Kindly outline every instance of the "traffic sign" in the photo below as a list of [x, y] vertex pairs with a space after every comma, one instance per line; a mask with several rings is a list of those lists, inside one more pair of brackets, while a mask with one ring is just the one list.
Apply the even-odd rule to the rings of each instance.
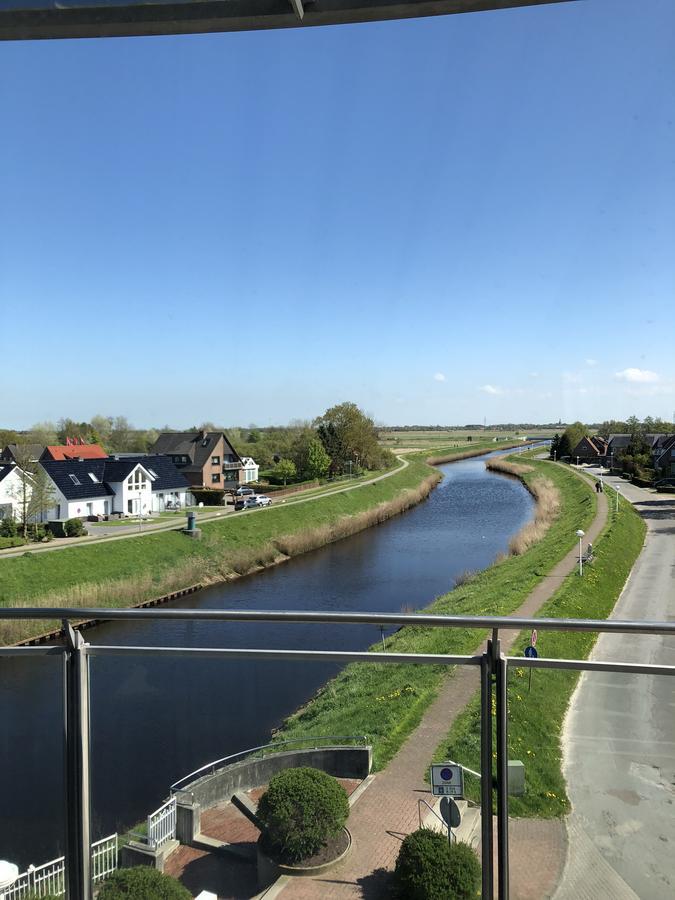
[[450, 797], [463, 798], [464, 794], [464, 787], [463, 770], [461, 766], [453, 763], [441, 763], [443, 764], [432, 765], [430, 769], [430, 780], [432, 787], [432, 794], [435, 796], [446, 796]]
[[531, 644], [533, 647], [537, 644], [538, 634], [536, 629], [532, 629], [531, 640]]
[[538, 654], [534, 646], [529, 646], [525, 648], [524, 653], [525, 657], [533, 658], [537, 658]]
[[450, 828], [458, 828], [461, 822], [461, 814], [459, 808], [453, 799], [444, 795], [440, 802], [440, 812], [443, 819]]

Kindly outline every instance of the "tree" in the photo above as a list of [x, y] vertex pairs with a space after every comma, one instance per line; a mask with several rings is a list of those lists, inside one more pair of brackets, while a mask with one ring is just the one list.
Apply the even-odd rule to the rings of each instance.
[[305, 474], [310, 478], [320, 478], [325, 476], [330, 469], [331, 459], [326, 452], [322, 443], [318, 438], [313, 438], [310, 442], [307, 449], [307, 460]]
[[95, 432], [99, 442], [106, 446], [110, 443], [111, 435], [114, 425], [114, 421], [112, 417], [97, 414], [91, 418], [91, 426], [93, 431]]
[[[28, 517], [34, 522], [42, 522], [46, 513], [55, 506], [56, 496], [50, 479], [42, 466], [38, 464], [34, 469], [32, 476], [32, 488], [28, 508]], [[35, 530], [36, 537], [38, 531], [36, 523]]]
[[115, 416], [110, 434], [110, 439], [111, 449], [120, 452], [131, 452], [132, 449], [131, 444], [133, 435], [130, 424], [125, 416]]
[[28, 539], [28, 525], [30, 517], [30, 506], [33, 487], [33, 472], [38, 467], [34, 460], [28, 444], [16, 444], [14, 454], [19, 480], [19, 484], [10, 492], [19, 507], [19, 515], [24, 539]]
[[383, 452], [378, 443], [378, 436], [373, 419], [367, 416], [353, 402], [345, 402], [329, 409], [320, 417], [316, 419], [314, 425], [325, 450], [332, 461], [331, 466], [334, 471], [343, 472], [348, 463], [369, 469], [376, 468], [384, 462]]
[[568, 426], [560, 439], [559, 450], [559, 458], [572, 457], [573, 451], [583, 437], [588, 435], [588, 428], [582, 423], [577, 421]]
[[295, 463], [291, 460], [282, 458], [276, 465], [274, 470], [276, 475], [283, 480], [284, 487], [286, 485], [288, 480], [291, 480], [296, 477], [297, 471]]
[[551, 444], [549, 458], [555, 460], [559, 458], [560, 454], [560, 443], [561, 439], [559, 434], [557, 432], [552, 439]]
[[57, 443], [57, 434], [56, 427], [53, 422], [47, 421], [36, 423], [32, 426], [27, 437], [27, 443], [47, 445], [53, 445]]

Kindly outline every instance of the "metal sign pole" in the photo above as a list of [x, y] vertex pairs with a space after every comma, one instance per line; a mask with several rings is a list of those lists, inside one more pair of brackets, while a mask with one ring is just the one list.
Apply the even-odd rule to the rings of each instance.
[[66, 817], [66, 883], [68, 900], [91, 900], [91, 859], [90, 786], [90, 762], [89, 667], [88, 658], [83, 651], [84, 642], [79, 632], [74, 631], [68, 621], [63, 622], [68, 649], [65, 655], [65, 709]]
[[488, 648], [481, 661], [481, 831], [482, 881], [482, 900], [493, 900], [493, 815], [492, 730], [491, 642], [488, 642]]
[[497, 788], [497, 829], [498, 851], [498, 900], [508, 900], [509, 894], [508, 803], [508, 746], [507, 659], [500, 654], [497, 665], [496, 682]]

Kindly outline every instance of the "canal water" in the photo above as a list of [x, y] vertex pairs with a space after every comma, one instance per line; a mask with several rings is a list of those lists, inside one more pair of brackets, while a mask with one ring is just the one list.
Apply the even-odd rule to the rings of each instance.
[[[93, 801], [94, 839], [129, 826], [161, 804], [171, 783], [209, 761], [268, 741], [273, 728], [315, 692], [338, 668], [335, 664], [295, 662], [122, 657], [91, 660]], [[422, 608], [450, 589], [461, 572], [486, 568], [533, 513], [533, 499], [519, 482], [485, 470], [485, 456], [440, 466], [444, 479], [423, 504], [383, 524], [263, 572], [183, 598], [179, 605], [190, 608], [399, 612]], [[61, 727], [62, 706], [60, 664], [56, 659], [10, 659], [0, 660], [0, 857], [24, 865], [41, 863], [64, 852]], [[309, 649], [364, 649], [381, 638], [375, 626], [167, 621], [160, 623], [108, 623], [86, 632], [90, 643]]]

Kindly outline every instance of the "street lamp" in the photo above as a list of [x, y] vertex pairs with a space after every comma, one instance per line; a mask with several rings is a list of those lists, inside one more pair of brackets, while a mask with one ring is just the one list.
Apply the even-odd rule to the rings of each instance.
[[583, 565], [582, 544], [582, 540], [585, 534], [583, 530], [580, 529], [576, 531], [576, 534], [579, 538], [579, 575], [583, 577]]

